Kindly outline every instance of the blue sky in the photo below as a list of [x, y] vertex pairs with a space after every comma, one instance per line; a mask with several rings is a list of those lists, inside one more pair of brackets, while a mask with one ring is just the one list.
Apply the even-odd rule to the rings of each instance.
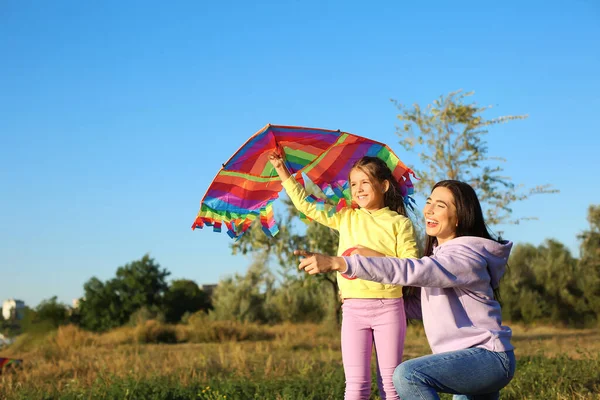
[[540, 244], [546, 238], [557, 238], [577, 254], [577, 233], [587, 228], [587, 206], [600, 203], [600, 185], [596, 183], [600, 145], [596, 117], [600, 108], [600, 6], [596, 1], [464, 2], [333, 1], [209, 2], [106, 1], [98, 2], [59, 1], [45, 2], [6, 0], [0, 6], [0, 298], [17, 297], [33, 306], [54, 295], [66, 303], [83, 294], [82, 285], [91, 277], [112, 278], [117, 268], [148, 253], [176, 277], [212, 284], [227, 275], [245, 271], [249, 260], [231, 255], [228, 235], [190, 229], [203, 194], [219, 168], [248, 137], [267, 123], [341, 129], [388, 143], [407, 164], [417, 162], [417, 156], [403, 152], [395, 132], [397, 110], [389, 100], [426, 105], [439, 96], [457, 89], [474, 90], [477, 103], [495, 106], [487, 115], [528, 114], [530, 118], [493, 128], [488, 138], [490, 154], [508, 158], [504, 171], [526, 187], [550, 182], [562, 193], [536, 197], [513, 206], [516, 216], [537, 216], [539, 220], [502, 228], [506, 237], [520, 243]]

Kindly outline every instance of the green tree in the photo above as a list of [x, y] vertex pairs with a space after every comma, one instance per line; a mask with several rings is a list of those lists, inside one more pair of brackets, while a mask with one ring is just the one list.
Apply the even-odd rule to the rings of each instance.
[[12, 332], [12, 334], [30, 333], [31, 334], [45, 334], [50, 331], [54, 330], [56, 327], [52, 323], [48, 322], [40, 322], [36, 310], [29, 307], [30, 306], [25, 306], [25, 308], [23, 311], [23, 318], [18, 321], [14, 321]]
[[202, 310], [208, 311], [211, 307], [210, 300], [208, 296], [194, 281], [182, 279], [172, 281], [164, 297], [164, 311], [166, 322], [172, 323], [176, 323], [180, 321], [182, 316], [187, 312], [192, 313]]
[[84, 284], [84, 297], [80, 303], [79, 311], [80, 323], [84, 328], [95, 331], [104, 331], [125, 324], [134, 312], [143, 307], [147, 308], [152, 311], [162, 309], [163, 295], [168, 288], [166, 277], [171, 273], [162, 268], [148, 255], [144, 255], [140, 260], [134, 261], [117, 269], [116, 276], [105, 283], [94, 277]]
[[487, 223], [493, 225], [504, 222], [517, 223], [527, 217], [515, 218], [512, 214], [511, 206], [514, 202], [524, 200], [535, 194], [557, 192], [548, 185], [542, 185], [527, 189], [512, 182], [511, 178], [503, 175], [503, 169], [499, 163], [507, 161], [501, 158], [488, 156], [488, 147], [485, 138], [490, 126], [526, 118], [526, 115], [508, 116], [486, 119], [481, 115], [490, 108], [466, 102], [473, 92], [465, 93], [457, 91], [441, 97], [424, 109], [416, 103], [411, 109], [394, 101], [400, 112], [397, 117], [402, 123], [397, 129], [397, 134], [401, 137], [400, 144], [408, 151], [418, 151], [423, 168], [417, 172], [420, 179], [416, 184], [419, 191], [427, 193], [436, 182], [446, 179], [453, 179], [467, 182], [475, 188], [485, 210]]
[[170, 274], [166, 269], [161, 269], [159, 264], [155, 263], [155, 261], [146, 254], [141, 260], [135, 261], [122, 267], [118, 268], [115, 279], [118, 284], [120, 298], [121, 297], [126, 300], [123, 304], [125, 314], [130, 314], [143, 306], [161, 308], [163, 296], [168, 287], [166, 279]]
[[68, 306], [57, 301], [57, 296], [53, 296], [52, 298], [42, 301], [36, 308], [36, 320], [40, 322], [46, 322], [52, 325], [54, 329], [69, 322], [69, 314], [70, 314]]
[[536, 276], [536, 281], [543, 286], [544, 301], [548, 304], [549, 313], [548, 318], [554, 322], [560, 322], [571, 325], [578, 325], [582, 320], [582, 316], [578, 311], [580, 308], [578, 304], [583, 294], [577, 282], [577, 261], [563, 243], [548, 238], [539, 248], [540, 256], [533, 264], [533, 269]]
[[580, 252], [579, 271], [578, 275], [584, 296], [585, 307], [593, 316], [595, 320], [599, 320], [600, 311], [600, 205], [591, 205], [588, 210], [588, 221], [590, 226], [588, 230], [579, 235], [580, 243]]
[[117, 284], [114, 280], [110, 280], [105, 283], [94, 276], [84, 284], [84, 296], [81, 300], [79, 306], [80, 325], [84, 328], [93, 331], [105, 331], [120, 326], [127, 320], [123, 315], [121, 305], [123, 300], [118, 296]]
[[576, 260], [564, 245], [554, 240], [547, 240], [538, 247], [528, 244], [517, 245], [512, 253], [509, 262], [509, 269], [501, 284], [503, 307], [503, 312], [506, 319], [528, 323], [540, 320], [577, 326], [583, 326], [587, 320], [586, 316], [588, 312], [582, 302], [583, 294], [579, 279], [579, 272]]
[[244, 322], [278, 322], [278, 319], [267, 306], [269, 297], [273, 294], [274, 277], [267, 265], [266, 253], [255, 253], [253, 262], [245, 275], [236, 274], [219, 282], [212, 295], [213, 310], [208, 314], [214, 319], [221, 320], [236, 320]]
[[547, 303], [545, 305], [542, 294], [543, 287], [536, 282], [535, 274], [531, 267], [534, 262], [539, 256], [539, 249], [530, 244], [519, 244], [513, 248], [509, 261], [507, 271], [501, 282], [502, 305], [503, 317], [508, 320], [530, 322], [543, 317], [546, 312]]
[[317, 279], [310, 279], [308, 276], [303, 279], [291, 279], [282, 283], [267, 300], [266, 308], [272, 310], [272, 314], [278, 321], [295, 323], [306, 322], [321, 322], [327, 315], [327, 308], [322, 306], [329, 298], [328, 287], [321, 284]]

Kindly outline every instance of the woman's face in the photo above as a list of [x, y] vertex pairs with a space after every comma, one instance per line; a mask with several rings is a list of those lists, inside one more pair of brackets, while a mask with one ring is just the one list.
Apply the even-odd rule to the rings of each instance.
[[451, 191], [447, 188], [443, 187], [436, 187], [427, 200], [423, 211], [425, 218], [427, 235], [437, 237], [438, 245], [456, 237], [456, 231], [458, 222], [457, 217], [457, 213], [454, 198]]

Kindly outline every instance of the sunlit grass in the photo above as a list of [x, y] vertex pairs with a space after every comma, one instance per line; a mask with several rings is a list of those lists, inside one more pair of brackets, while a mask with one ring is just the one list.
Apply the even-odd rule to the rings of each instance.
[[[22, 337], [11, 347], [2, 352], [2, 356], [24, 359], [22, 369], [0, 375], [0, 398], [146, 398], [253, 398], [342, 398], [344, 386], [339, 333], [335, 329], [313, 324], [267, 326], [201, 320], [189, 325], [167, 325], [149, 320], [134, 327], [124, 327], [102, 334], [92, 334], [70, 325], [43, 337]], [[519, 398], [592, 399], [600, 389], [600, 330], [576, 330], [548, 327], [528, 327], [514, 326], [513, 330], [519, 369], [514, 381], [504, 392], [503, 398]], [[405, 358], [416, 357], [430, 352], [421, 326], [415, 325], [409, 327], [405, 351]]]

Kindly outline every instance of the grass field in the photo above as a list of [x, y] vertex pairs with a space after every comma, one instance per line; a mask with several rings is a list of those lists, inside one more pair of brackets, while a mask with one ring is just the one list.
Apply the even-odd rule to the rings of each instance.
[[[140, 326], [123, 328], [100, 335], [92, 334], [68, 325], [46, 336], [21, 337], [13, 346], [0, 352], [1, 357], [16, 357], [24, 359], [22, 368], [0, 374], [0, 399], [271, 399], [343, 399], [344, 382], [338, 332], [319, 325], [283, 325], [270, 327], [201, 321], [191, 325], [167, 326], [150, 321]], [[575, 330], [547, 327], [513, 327], [518, 367], [514, 380], [502, 393], [502, 399], [600, 399], [600, 330]], [[410, 358], [430, 353], [421, 326], [410, 326], [404, 356]], [[379, 399], [374, 388], [373, 399]]]

